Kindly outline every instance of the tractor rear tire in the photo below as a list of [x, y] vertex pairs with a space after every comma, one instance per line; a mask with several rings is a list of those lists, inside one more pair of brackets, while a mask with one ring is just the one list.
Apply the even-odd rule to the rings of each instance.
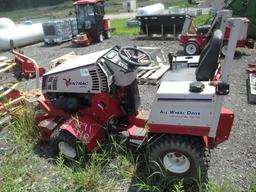
[[149, 159], [151, 166], [154, 171], [159, 171], [159, 167], [166, 171], [166, 176], [171, 180], [177, 180], [184, 179], [184, 182], [188, 182], [192, 179], [197, 179], [200, 181], [207, 182], [207, 174], [209, 159], [208, 155], [207, 150], [202, 143], [200, 139], [194, 137], [184, 136], [163, 136], [149, 147]]
[[79, 147], [77, 143], [77, 139], [67, 131], [65, 130], [60, 129], [56, 129], [51, 136], [51, 143], [53, 147], [55, 153], [59, 154], [63, 154], [64, 158], [70, 160], [78, 160], [81, 155], [81, 153]]
[[98, 42], [100, 43], [103, 42], [104, 38], [103, 34], [101, 32], [98, 36], [97, 41]]
[[184, 50], [184, 52], [188, 55], [196, 55], [200, 53], [200, 49], [198, 44], [194, 42], [189, 42], [185, 45]]

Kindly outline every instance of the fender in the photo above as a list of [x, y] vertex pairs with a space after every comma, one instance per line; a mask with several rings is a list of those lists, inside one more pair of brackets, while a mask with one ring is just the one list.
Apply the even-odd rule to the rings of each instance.
[[222, 106], [221, 111], [220, 118], [217, 129], [216, 136], [215, 138], [208, 137], [209, 147], [211, 149], [215, 147], [219, 144], [227, 140], [228, 140], [232, 127], [234, 120], [234, 113], [230, 110], [223, 107]]
[[192, 42], [196, 43], [199, 47], [201, 49], [205, 46], [207, 42], [206, 38], [202, 36], [198, 36], [198, 37], [190, 39], [186, 42], [186, 44], [190, 42]]
[[111, 26], [110, 19], [106, 18], [105, 18], [103, 20], [103, 30], [106, 31], [111, 31]]
[[190, 43], [188, 42], [193, 42], [197, 44], [201, 49], [207, 44], [208, 40], [206, 36], [200, 35], [179, 35], [178, 39], [179, 41], [182, 45], [182, 46], [186, 46], [186, 44]]
[[59, 128], [67, 131], [74, 136], [83, 143], [85, 144], [87, 149], [89, 153], [91, 153], [97, 149], [99, 144], [103, 143], [105, 139], [105, 135], [103, 127], [99, 124], [94, 121], [90, 116], [82, 116], [84, 117], [76, 116], [72, 116], [66, 120]]

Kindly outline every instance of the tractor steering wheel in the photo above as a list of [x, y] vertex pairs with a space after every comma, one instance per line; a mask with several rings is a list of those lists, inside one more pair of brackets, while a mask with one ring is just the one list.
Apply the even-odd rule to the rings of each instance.
[[143, 66], [147, 66], [151, 64], [151, 58], [149, 54], [140, 49], [132, 47], [124, 47], [120, 49], [118, 53], [119, 56], [125, 63], [133, 65], [139, 67]]

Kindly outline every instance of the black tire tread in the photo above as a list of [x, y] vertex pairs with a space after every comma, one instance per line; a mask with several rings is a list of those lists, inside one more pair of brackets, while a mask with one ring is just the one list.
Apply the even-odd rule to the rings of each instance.
[[[201, 171], [200, 176], [203, 181], [207, 181], [207, 172], [210, 159], [210, 153], [209, 149], [205, 147], [200, 139], [196, 137], [173, 135], [166, 135], [161, 138], [151, 145], [149, 149], [150, 151], [149, 160], [150, 162], [154, 161], [159, 162], [159, 156], [160, 152], [158, 152], [167, 148], [167, 146], [175, 146], [178, 148], [185, 149], [191, 153], [194, 157], [194, 158], [198, 160], [198, 163]], [[171, 178], [174, 179], [178, 179], [176, 178]]]
[[188, 55], [189, 55], [191, 54], [189, 54], [186, 52], [186, 48], [188, 44], [194, 44], [195, 45], [197, 49], [195, 53], [191, 55], [193, 55], [196, 55], [200, 53], [200, 49], [199, 45], [195, 42], [188, 42], [184, 47], [184, 52]]
[[[61, 141], [63, 141], [69, 144], [75, 148], [77, 149], [77, 145], [76, 147], [77, 141], [77, 139], [67, 131], [65, 130], [63, 130], [59, 128], [55, 129], [51, 136], [51, 144], [55, 153], [57, 154], [60, 153], [58, 146], [58, 143]], [[79, 155], [78, 150], [77, 150], [77, 154]]]
[[[101, 34], [99, 34], [97, 38], [97, 42], [100, 43], [104, 41], [104, 36], [101, 32]], [[103, 39], [101, 40], [100, 38], [102, 35]]]

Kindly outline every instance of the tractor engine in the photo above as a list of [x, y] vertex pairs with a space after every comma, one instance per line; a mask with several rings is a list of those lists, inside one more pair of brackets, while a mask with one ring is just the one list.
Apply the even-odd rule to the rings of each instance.
[[77, 112], [82, 109], [91, 105], [91, 99], [93, 95], [104, 92], [111, 93], [114, 81], [113, 74], [108, 67], [101, 62], [96, 60], [101, 56], [108, 50], [104, 50], [99, 52], [90, 54], [73, 59], [68, 60], [50, 71], [43, 76], [42, 91], [45, 97], [46, 98], [51, 101], [54, 106], [58, 109], [64, 110], [65, 112], [70, 114]]
[[69, 114], [75, 113], [85, 108], [86, 107], [90, 107], [91, 105], [91, 94], [79, 94], [61, 93], [57, 93], [59, 94], [53, 93], [48, 93], [48, 97], [49, 97], [53, 105], [58, 109], [60, 109], [64, 111]]
[[95, 94], [109, 93], [109, 96], [113, 95], [117, 96], [118, 102], [123, 111], [130, 115], [135, 115], [138, 110], [140, 102], [138, 86], [136, 79], [139, 65], [148, 65], [150, 59], [148, 55], [139, 49], [126, 47], [122, 48], [116, 46], [111, 49], [101, 51], [89, 54], [68, 60], [50, 71], [43, 76], [42, 90], [45, 97], [50, 100], [57, 109], [61, 109], [68, 113], [74, 113], [86, 107], [90, 107], [92, 99]]

